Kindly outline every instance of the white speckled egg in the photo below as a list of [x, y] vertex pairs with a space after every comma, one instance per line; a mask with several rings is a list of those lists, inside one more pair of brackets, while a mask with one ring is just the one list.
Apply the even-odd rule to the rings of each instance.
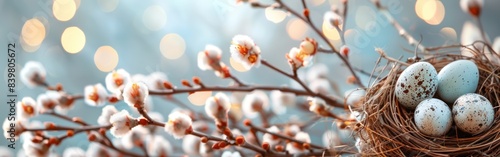
[[437, 73], [434, 67], [430, 64], [426, 62], [418, 62], [411, 65], [404, 70], [400, 75], [396, 83], [395, 94], [400, 104], [408, 108], [414, 109], [422, 100], [433, 97], [435, 93], [438, 86]]
[[450, 109], [446, 103], [438, 99], [430, 98], [431, 99], [426, 99], [419, 103], [419, 104], [416, 108], [414, 115], [414, 120], [417, 127], [420, 132], [427, 135], [432, 136], [441, 136], [446, 134], [450, 130], [452, 123], [452, 115]]
[[482, 132], [486, 130], [493, 124], [494, 116], [494, 110], [492, 105], [484, 96], [474, 93], [469, 93], [464, 95], [463, 95], [458, 98], [453, 105], [453, 118], [456, 125], [459, 129], [463, 131], [474, 135]]
[[478, 85], [479, 77], [479, 72], [477, 67], [475, 63], [471, 61], [467, 60], [457, 60], [445, 66], [438, 74], [438, 86], [437, 93], [443, 101], [451, 104], [459, 97], [467, 93], [474, 93]]

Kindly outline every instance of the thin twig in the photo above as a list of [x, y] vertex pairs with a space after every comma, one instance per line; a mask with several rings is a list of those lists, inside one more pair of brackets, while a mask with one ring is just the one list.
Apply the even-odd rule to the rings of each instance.
[[170, 95], [174, 94], [187, 93], [203, 91], [222, 91], [233, 92], [237, 91], [244, 92], [250, 92], [256, 90], [264, 90], [266, 91], [279, 90], [283, 92], [293, 93], [298, 96], [309, 96], [322, 98], [329, 105], [335, 107], [339, 107], [344, 108], [344, 107], [343, 103], [339, 103], [339, 100], [335, 100], [332, 98], [320, 93], [311, 93], [306, 91], [294, 89], [286, 87], [282, 87], [262, 86], [257, 86], [235, 87], [226, 87], [212, 86], [208, 86], [204, 88], [198, 88], [176, 89], [172, 90], [158, 91], [150, 90], [149, 93], [151, 95]]

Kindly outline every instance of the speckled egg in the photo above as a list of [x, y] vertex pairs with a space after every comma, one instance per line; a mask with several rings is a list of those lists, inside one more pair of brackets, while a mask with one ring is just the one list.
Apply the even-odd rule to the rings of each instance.
[[459, 60], [448, 64], [438, 73], [438, 86], [437, 93], [443, 101], [451, 104], [459, 97], [467, 93], [474, 93], [478, 85], [479, 77], [479, 73], [478, 68], [474, 62], [467, 60]]
[[408, 108], [414, 109], [422, 100], [433, 97], [435, 93], [438, 86], [437, 73], [434, 67], [430, 64], [426, 62], [418, 62], [411, 65], [404, 70], [400, 75], [396, 83], [395, 94], [400, 104]]
[[426, 99], [419, 103], [419, 104], [416, 108], [414, 115], [414, 120], [417, 127], [420, 132], [426, 135], [433, 136], [441, 136], [446, 134], [450, 130], [452, 123], [452, 115], [450, 109], [446, 103], [438, 99], [430, 98], [431, 99]]
[[464, 95], [463, 95], [458, 98], [453, 105], [453, 118], [456, 125], [459, 129], [463, 131], [474, 135], [482, 132], [486, 130], [493, 124], [494, 118], [494, 110], [492, 105], [484, 96], [474, 93], [469, 93]]

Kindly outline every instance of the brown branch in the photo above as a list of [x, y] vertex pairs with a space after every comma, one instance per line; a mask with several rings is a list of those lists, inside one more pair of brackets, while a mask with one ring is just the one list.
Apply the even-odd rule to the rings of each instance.
[[235, 84], [236, 83], [240, 86], [247, 86], [245, 84], [241, 82], [238, 78], [232, 75], [230, 75], [229, 78], [231, 78], [234, 82], [235, 80]]
[[355, 83], [360, 87], [365, 88], [363, 84], [361, 82], [359, 77], [355, 72], [352, 67], [349, 61], [343, 56], [339, 53], [339, 52], [327, 38], [312, 22], [313, 21], [308, 21], [303, 17], [295, 11], [289, 7], [280, 0], [276, 0], [277, 3], [280, 4], [280, 8], [281, 8], [291, 13], [297, 17], [301, 19], [307, 23], [314, 31], [314, 32], [322, 38], [336, 55], [344, 62], [353, 76], [358, 80], [360, 80]]
[[[321, 39], [325, 41], [331, 50], [320, 49], [318, 50], [319, 52], [330, 53], [334, 53], [346, 64], [348, 69], [352, 75], [357, 79], [355, 80], [360, 80], [358, 75], [356, 74], [348, 60], [340, 54], [338, 50], [332, 45], [326, 37], [312, 22], [313, 21], [309, 21], [304, 17], [300, 15], [300, 14], [289, 7], [280, 0], [276, 0], [276, 1], [279, 5], [279, 7], [276, 7], [286, 11], [289, 12], [309, 25], [317, 35], [319, 35]], [[272, 5], [268, 5], [262, 4], [258, 2], [253, 2], [252, 1], [251, 6], [255, 8], [266, 8], [271, 6]], [[357, 81], [356, 84], [360, 87], [365, 88], [361, 81]]]
[[306, 91], [294, 89], [286, 87], [282, 87], [262, 86], [256, 86], [234, 87], [230, 87], [210, 86], [206, 86], [208, 87], [201, 88], [197, 88], [177, 89], [161, 91], [150, 90], [149, 93], [151, 95], [170, 95], [174, 94], [187, 93], [203, 91], [220, 91], [233, 92], [237, 91], [244, 92], [250, 92], [256, 90], [262, 90], [266, 91], [279, 90], [283, 92], [293, 93], [298, 96], [309, 96], [322, 98], [329, 105], [335, 107], [339, 107], [344, 108], [344, 104], [343, 103], [339, 103], [339, 100], [335, 100], [323, 94], [317, 93], [311, 93]]
[[[288, 140], [294, 142], [302, 144], [306, 143], [306, 142], [294, 139], [284, 135], [277, 133], [270, 132], [268, 131], [264, 128], [257, 126], [256, 126], [251, 123], [250, 123], [248, 127], [250, 127], [250, 128], [263, 133], [267, 133], [278, 137], [282, 139]], [[321, 149], [326, 149], [326, 148], [321, 146], [310, 143], [310, 145], [312, 148]]]
[[24, 131], [63, 131], [72, 130], [76, 133], [75, 134], [80, 132], [87, 131], [93, 131], [101, 129], [101, 128], [108, 129], [112, 127], [112, 125], [104, 125], [102, 126], [86, 126], [79, 128], [70, 127], [62, 126], [56, 126], [52, 128], [25, 128]]
[[72, 118], [65, 115], [60, 114], [53, 111], [48, 111], [43, 113], [44, 114], [50, 115], [67, 121], [68, 121], [79, 124], [84, 126], [88, 126], [88, 124], [80, 120], [75, 121], [75, 119], [79, 119], [77, 118]]
[[383, 13], [383, 14], [396, 29], [401, 36], [405, 39], [406, 39], [409, 44], [416, 47], [421, 51], [425, 53], [427, 53], [425, 46], [421, 44], [418, 44], [414, 37], [405, 30], [399, 23], [399, 22], [394, 19], [394, 18], [385, 7], [381, 6], [380, 2], [378, 1], [372, 1], [373, 3], [379, 11]]
[[266, 66], [281, 74], [282, 74], [292, 79], [298, 83], [309, 93], [313, 94], [314, 92], [309, 89], [310, 88], [306, 86], [304, 82], [299, 79], [297, 75], [297, 70], [295, 67], [293, 70], [293, 74], [289, 74], [278, 68], [274, 66], [265, 60], [262, 60], [261, 63]]

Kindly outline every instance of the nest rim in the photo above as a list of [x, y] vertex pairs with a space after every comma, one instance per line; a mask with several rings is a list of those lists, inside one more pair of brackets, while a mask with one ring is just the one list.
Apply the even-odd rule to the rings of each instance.
[[406, 108], [398, 103], [394, 90], [396, 81], [402, 71], [401, 65], [397, 64], [391, 68], [389, 74], [374, 85], [366, 90], [366, 95], [362, 106], [359, 110], [365, 114], [365, 118], [360, 123], [361, 128], [357, 133], [364, 146], [361, 151], [362, 156], [451, 156], [463, 155], [500, 156], [500, 86], [500, 65], [489, 60], [479, 57], [471, 57], [455, 54], [444, 54], [442, 55], [435, 55], [422, 61], [430, 62], [439, 72], [445, 65], [457, 60], [468, 60], [472, 61], [477, 65], [479, 72], [479, 81], [478, 86], [475, 92], [484, 96], [489, 100], [494, 109], [494, 120], [490, 128], [476, 135], [471, 135], [460, 131], [453, 122], [452, 128], [446, 135], [439, 137], [429, 136], [421, 133], [417, 128], [413, 120], [413, 110]]

